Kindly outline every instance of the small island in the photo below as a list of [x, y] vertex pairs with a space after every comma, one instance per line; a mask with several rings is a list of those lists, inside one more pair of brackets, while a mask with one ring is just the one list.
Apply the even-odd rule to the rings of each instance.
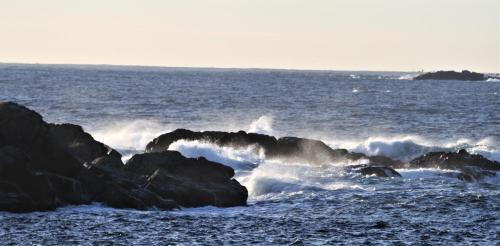
[[484, 74], [473, 72], [471, 72], [467, 70], [462, 70], [462, 72], [448, 71], [442, 71], [432, 72], [421, 74], [412, 79], [417, 80], [451, 80], [472, 81], [483, 81], [487, 79], [487, 78]]

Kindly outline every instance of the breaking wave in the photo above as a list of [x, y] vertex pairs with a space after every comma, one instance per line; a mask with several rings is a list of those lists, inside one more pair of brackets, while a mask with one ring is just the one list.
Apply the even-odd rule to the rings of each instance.
[[254, 168], [264, 160], [264, 155], [260, 148], [256, 146], [251, 146], [244, 148], [240, 148], [222, 147], [212, 143], [204, 141], [192, 141], [180, 140], [173, 143], [169, 146], [169, 150], [173, 150], [178, 151], [187, 157], [193, 158], [202, 156], [209, 160], [227, 165], [237, 170], [249, 170]]
[[249, 127], [248, 132], [252, 133], [256, 133], [263, 134], [271, 135], [273, 134], [272, 125], [272, 118], [273, 117], [264, 115], [264, 116], [259, 117], [259, 118], [251, 123]]
[[[312, 163], [290, 162], [290, 160], [266, 159], [265, 154], [259, 146], [252, 146], [235, 148], [231, 147], [223, 147], [207, 141], [198, 141], [179, 140], [169, 145], [169, 150], [178, 151], [185, 156], [193, 158], [202, 156], [209, 160], [230, 166], [236, 170], [235, 178], [249, 190], [250, 199], [255, 201], [272, 199], [302, 193], [306, 191], [314, 193], [323, 190], [356, 189], [364, 190], [368, 189], [361, 183], [352, 178], [353, 173], [346, 173], [344, 165], [362, 164], [364, 160], [354, 163], [330, 163], [326, 165], [320, 165]], [[457, 151], [462, 148], [472, 153], [478, 153], [490, 159], [500, 161], [500, 151], [494, 138], [486, 138], [476, 141], [468, 139], [461, 139], [450, 142], [440, 142], [431, 141], [419, 136], [398, 136], [394, 137], [372, 137], [359, 141], [324, 141], [333, 148], [344, 148], [354, 152], [359, 152], [369, 155], [383, 155], [406, 162], [431, 151]], [[175, 127], [165, 126], [155, 121], [137, 120], [136, 121], [116, 123], [91, 131], [92, 135], [98, 140], [119, 150], [123, 155], [123, 161], [127, 160], [134, 154], [142, 152], [149, 141], [162, 134], [171, 131]], [[433, 178], [448, 175], [451, 171], [431, 169], [416, 169], [414, 170], [398, 170], [405, 179]], [[266, 134], [273, 134], [272, 118], [268, 116], [262, 116], [248, 125], [247, 131]]]
[[397, 78], [400, 80], [411, 80], [417, 75], [413, 74], [405, 74], [407, 75], [403, 75]]
[[409, 161], [428, 152], [439, 151], [457, 151], [461, 149], [466, 149], [468, 152], [482, 155], [489, 159], [493, 160], [500, 161], [500, 150], [497, 146], [496, 141], [491, 137], [478, 140], [462, 139], [450, 142], [436, 142], [417, 136], [400, 136], [396, 137], [370, 137], [365, 140], [359, 141], [333, 141], [327, 142], [332, 148], [344, 148], [356, 152], [360, 152], [369, 155], [384, 155], [396, 159], [404, 161]]
[[[471, 153], [480, 154], [491, 160], [500, 161], [500, 149], [497, 138], [489, 137], [477, 140], [471, 139], [461, 139], [450, 141], [444, 141], [430, 140], [420, 136], [409, 135], [395, 136], [389, 137], [379, 136], [369, 137], [365, 139], [357, 140], [347, 140], [329, 139], [327, 135], [323, 134], [322, 140], [332, 148], [344, 148], [350, 151], [358, 152], [370, 155], [384, 155], [396, 159], [404, 161], [409, 161], [428, 152], [437, 151], [457, 151], [461, 149], [465, 149]], [[125, 160], [129, 159], [132, 154], [142, 152], [148, 142], [162, 134], [173, 130], [179, 127], [165, 125], [153, 120], [135, 120], [127, 122], [118, 122], [88, 130], [96, 140], [100, 141], [120, 151], [123, 155]], [[170, 146], [181, 151], [185, 151], [187, 156], [193, 156], [197, 153], [209, 154], [208, 149], [212, 150], [217, 149], [220, 158], [224, 158], [239, 161], [239, 165], [243, 165], [243, 159], [254, 162], [263, 156], [250, 157], [249, 153], [253, 152], [257, 153], [255, 148], [244, 150], [237, 150], [240, 152], [232, 152], [226, 149], [218, 147], [210, 143], [203, 142], [193, 143], [183, 142]], [[273, 121], [272, 117], [264, 115], [242, 128], [250, 132], [271, 135], [277, 134], [272, 125]], [[237, 162], [228, 165], [237, 165]], [[219, 161], [214, 158], [213, 161]], [[209, 156], [211, 158], [216, 156]]]

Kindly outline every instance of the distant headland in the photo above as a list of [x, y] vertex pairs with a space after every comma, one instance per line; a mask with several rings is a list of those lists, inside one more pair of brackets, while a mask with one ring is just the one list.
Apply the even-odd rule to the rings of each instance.
[[417, 76], [412, 79], [417, 80], [452, 80], [473, 81], [484, 81], [490, 78], [494, 78], [481, 73], [473, 72], [466, 70], [462, 70], [461, 72], [451, 71], [441, 71], [424, 73]]

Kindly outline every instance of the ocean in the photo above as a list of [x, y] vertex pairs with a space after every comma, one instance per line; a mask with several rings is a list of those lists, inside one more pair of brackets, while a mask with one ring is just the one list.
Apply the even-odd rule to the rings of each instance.
[[[410, 79], [417, 73], [402, 72], [324, 71], [253, 69], [179, 68], [91, 65], [36, 65], [0, 64], [0, 101], [13, 101], [24, 105], [42, 114], [47, 122], [79, 124], [96, 139], [118, 150], [125, 160], [143, 151], [147, 143], [161, 134], [180, 128], [195, 130], [244, 131], [268, 134], [278, 137], [293, 136], [320, 139], [333, 148], [342, 148], [371, 155], [385, 155], [405, 162], [431, 151], [457, 151], [461, 149], [480, 154], [492, 160], [500, 161], [500, 82], [495, 80], [480, 82], [456, 81], [414, 81]], [[446, 244], [478, 244], [491, 245], [500, 244], [500, 176], [470, 184], [443, 174], [448, 170], [428, 169], [399, 169], [402, 178], [363, 177], [342, 168], [347, 163], [333, 163], [326, 165], [269, 160], [249, 148], [235, 149], [198, 141], [178, 141], [169, 147], [189, 157], [203, 156], [210, 160], [231, 166], [236, 170], [236, 179], [249, 190], [248, 206], [227, 208], [203, 207], [171, 211], [114, 209], [97, 204], [59, 208], [55, 211], [20, 214], [0, 212], [0, 244], [15, 245], [103, 245], [247, 245], [271, 245]]]

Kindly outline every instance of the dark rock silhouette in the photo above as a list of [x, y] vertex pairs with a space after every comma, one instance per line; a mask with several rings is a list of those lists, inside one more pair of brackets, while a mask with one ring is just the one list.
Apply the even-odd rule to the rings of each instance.
[[426, 73], [419, 75], [412, 79], [417, 80], [455, 80], [476, 81], [483, 81], [487, 79], [487, 78], [484, 74], [473, 72], [471, 72], [467, 70], [463, 70], [462, 72], [448, 71], [441, 71]]
[[202, 158], [194, 159], [186, 158], [176, 152], [159, 153], [162, 158], [151, 158], [150, 154], [133, 156], [129, 166], [122, 163], [120, 154], [111, 148], [95, 140], [79, 126], [70, 124], [55, 125], [46, 123], [38, 113], [15, 103], [0, 103], [0, 211], [24, 212], [50, 210], [69, 204], [87, 204], [98, 201], [105, 205], [117, 208], [125, 208], [146, 209], [152, 207], [163, 209], [172, 209], [181, 206], [233, 206], [246, 204], [247, 190], [233, 179], [234, 170], [221, 164], [210, 162]]

